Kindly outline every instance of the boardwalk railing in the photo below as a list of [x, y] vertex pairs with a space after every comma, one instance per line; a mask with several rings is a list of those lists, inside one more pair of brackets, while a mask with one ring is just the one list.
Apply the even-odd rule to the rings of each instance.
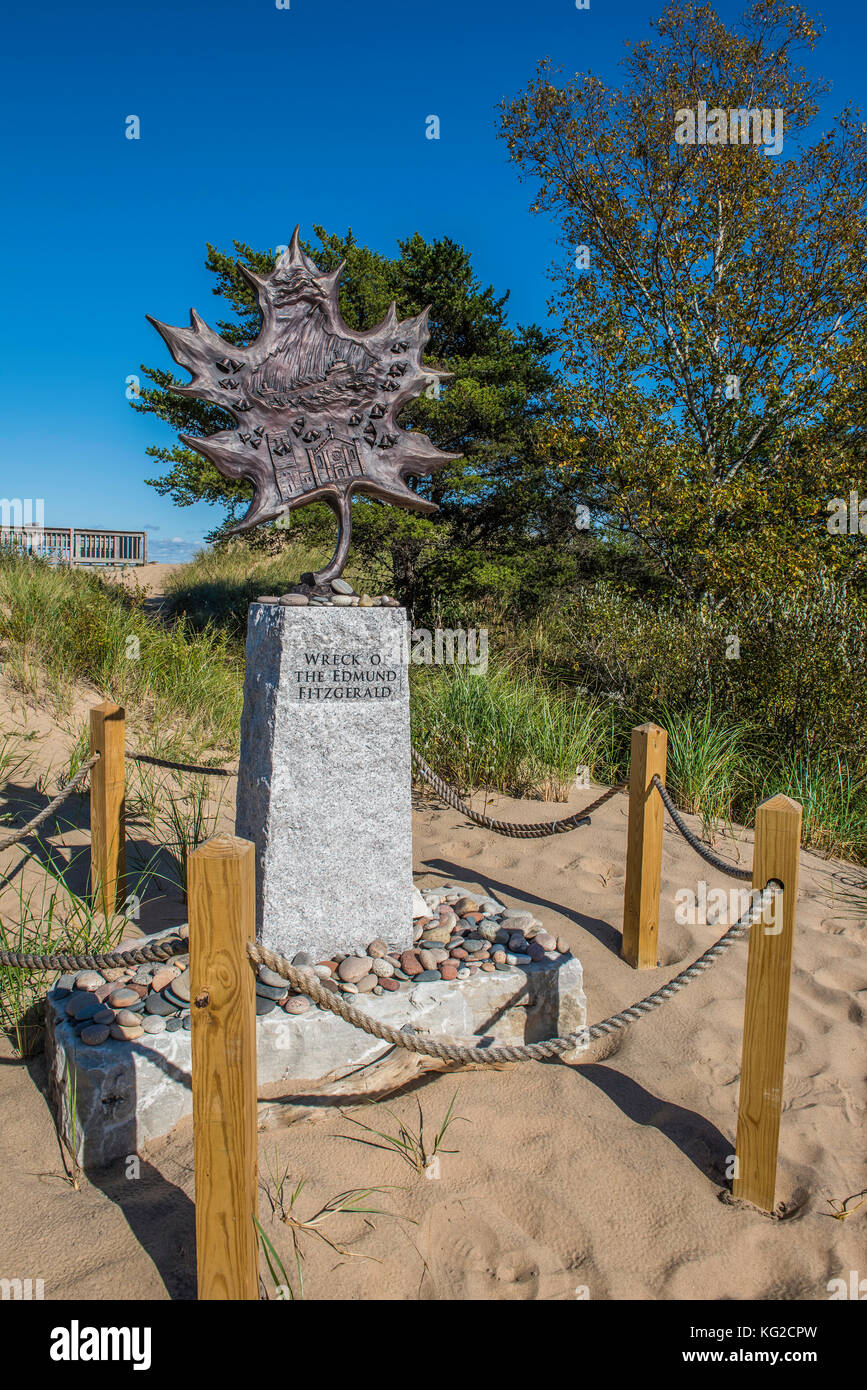
[[147, 534], [143, 531], [122, 531], [88, 528], [26, 526], [0, 526], [0, 546], [21, 554], [32, 554], [55, 563], [78, 565], [142, 565], [147, 563]]

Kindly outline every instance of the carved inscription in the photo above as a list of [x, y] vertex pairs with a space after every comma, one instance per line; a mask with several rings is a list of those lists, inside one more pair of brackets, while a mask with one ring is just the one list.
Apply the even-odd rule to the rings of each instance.
[[389, 663], [380, 651], [366, 652], [353, 651], [339, 652], [304, 651], [294, 673], [294, 686], [299, 700], [342, 702], [365, 702], [394, 699], [402, 690], [403, 671], [401, 666]]

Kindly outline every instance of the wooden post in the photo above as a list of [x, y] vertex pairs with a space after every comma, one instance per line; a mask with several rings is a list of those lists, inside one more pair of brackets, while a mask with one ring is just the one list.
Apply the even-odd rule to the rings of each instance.
[[748, 955], [742, 1061], [736, 1145], [736, 1159], [733, 1195], [770, 1212], [774, 1209], [775, 1188], [794, 930], [797, 898], [802, 806], [784, 795], [776, 795], [757, 807], [752, 886], [761, 891], [772, 878], [783, 884], [782, 902], [777, 898], [777, 911], [751, 927]]
[[190, 855], [188, 880], [192, 1022], [192, 1071], [198, 1291], [199, 1300], [258, 1300], [258, 1245], [254, 1222], [257, 1206], [257, 1085], [254, 972], [246, 952], [246, 941], [255, 939], [255, 849], [251, 842], [229, 835], [213, 837]]
[[649, 722], [632, 730], [631, 745], [626, 874], [621, 955], [634, 969], [656, 968], [658, 955], [658, 929], [664, 804], [652, 784], [652, 776], [658, 773], [664, 785], [666, 776], [667, 732]]
[[90, 774], [91, 843], [91, 892], [95, 902], [108, 919], [125, 904], [125, 710], [109, 701], [90, 709], [91, 752], [101, 754]]

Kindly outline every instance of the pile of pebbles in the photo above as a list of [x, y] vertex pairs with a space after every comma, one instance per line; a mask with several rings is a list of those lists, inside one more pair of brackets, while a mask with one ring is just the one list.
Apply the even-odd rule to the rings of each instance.
[[386, 595], [372, 597], [368, 593], [357, 594], [346, 580], [338, 578], [331, 581], [330, 592], [321, 591], [310, 584], [300, 583], [293, 591], [282, 596], [259, 596], [255, 602], [269, 604], [282, 604], [288, 606], [322, 605], [331, 606], [358, 606], [363, 607], [378, 606], [399, 607], [398, 601]]
[[[364, 955], [338, 952], [317, 963], [304, 951], [293, 956], [292, 965], [311, 971], [326, 989], [346, 995], [392, 993], [428, 982], [461, 982], [479, 973], [511, 973], [517, 968], [557, 961], [570, 954], [568, 943], [547, 932], [529, 910], [505, 907], [492, 898], [469, 896], [453, 885], [421, 893], [427, 911], [414, 919], [412, 948], [393, 947], [379, 938], [370, 942]], [[189, 957], [180, 955], [165, 964], [61, 975], [53, 988], [51, 999], [64, 1007], [74, 1032], [86, 1045], [99, 1046], [111, 1039], [131, 1042], [145, 1035], [191, 1029]], [[317, 1008], [307, 996], [291, 989], [286, 981], [265, 966], [259, 966], [256, 981], [256, 1014], [262, 1017], [279, 1009], [292, 1016]], [[189, 934], [185, 925], [175, 933], [183, 941]]]

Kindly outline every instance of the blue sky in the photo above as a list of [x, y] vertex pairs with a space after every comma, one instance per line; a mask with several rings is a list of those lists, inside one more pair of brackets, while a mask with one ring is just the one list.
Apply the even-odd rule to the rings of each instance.
[[[520, 184], [495, 133], [495, 103], [521, 89], [544, 54], [571, 71], [589, 69], [614, 84], [625, 40], [650, 37], [648, 22], [664, 5], [628, 0], [577, 10], [573, 0], [437, 0], [293, 0], [281, 11], [272, 0], [145, 0], [144, 4], [50, 3], [6, 11], [1, 74], [6, 211], [1, 223], [6, 330], [0, 345], [0, 496], [45, 498], [45, 523], [148, 529], [152, 558], [186, 558], [221, 513], [204, 505], [180, 509], [143, 482], [161, 467], [144, 457], [147, 444], [173, 442], [168, 428], [129, 409], [125, 380], [145, 363], [171, 365], [166, 349], [144, 317], [146, 311], [169, 323], [185, 323], [192, 304], [211, 322], [221, 313], [204, 266], [206, 241], [228, 248], [235, 237], [261, 248], [286, 243], [296, 222], [310, 236], [314, 221], [341, 233], [351, 224], [359, 240], [387, 253], [415, 230], [430, 238], [447, 235], [468, 247], [481, 281], [510, 291], [515, 321], [544, 320], [549, 287], [546, 272], [554, 254], [554, 228], [527, 212], [531, 187]], [[863, 107], [867, 11], [835, 0], [818, 11], [829, 30], [809, 65], [833, 80], [829, 111], [851, 101]], [[440, 141], [425, 139], [425, 117], [440, 117]], [[125, 139], [127, 116], [140, 117], [141, 139]], [[725, 20], [736, 20], [745, 3], [716, 5]]]

